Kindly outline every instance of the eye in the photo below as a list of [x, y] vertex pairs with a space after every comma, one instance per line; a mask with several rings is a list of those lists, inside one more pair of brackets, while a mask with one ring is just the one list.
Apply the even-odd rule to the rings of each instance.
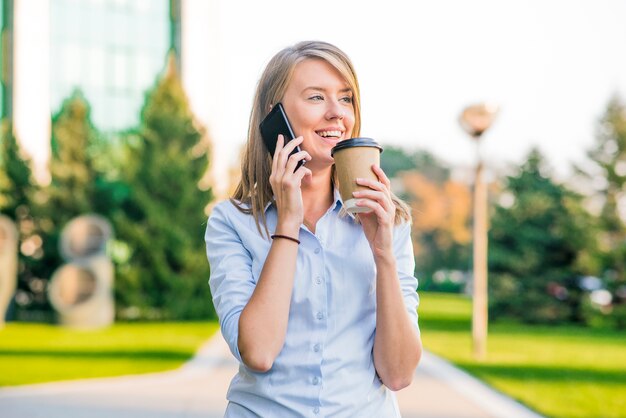
[[320, 95], [316, 95], [309, 97], [309, 100], [313, 100], [318, 101], [323, 100], [323, 97]]
[[349, 104], [353, 103], [353, 98], [350, 96], [344, 96], [346, 97], [342, 97], [340, 100], [346, 103], [351, 103]]

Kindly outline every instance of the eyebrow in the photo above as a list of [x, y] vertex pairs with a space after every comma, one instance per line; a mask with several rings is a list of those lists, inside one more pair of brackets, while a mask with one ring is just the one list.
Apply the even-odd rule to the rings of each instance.
[[[313, 90], [325, 92], [326, 90], [327, 89], [320, 87], [312, 86], [310, 87], [306, 87], [303, 91], [309, 90]], [[341, 93], [346, 92], [352, 92], [351, 88], [347, 87], [338, 91]]]

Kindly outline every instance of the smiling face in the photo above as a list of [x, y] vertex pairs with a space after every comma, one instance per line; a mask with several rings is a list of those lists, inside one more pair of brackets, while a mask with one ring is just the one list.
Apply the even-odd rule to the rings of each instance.
[[304, 138], [301, 148], [309, 153], [313, 159], [306, 166], [310, 168], [328, 166], [334, 162], [330, 154], [332, 148], [340, 141], [351, 138], [355, 120], [355, 114], [353, 104], [353, 93], [346, 82], [335, 68], [322, 59], [308, 58], [297, 64], [282, 101], [284, 107], [295, 134]]

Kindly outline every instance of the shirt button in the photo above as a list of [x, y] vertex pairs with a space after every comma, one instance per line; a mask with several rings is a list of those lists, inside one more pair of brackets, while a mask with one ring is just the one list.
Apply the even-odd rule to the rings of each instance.
[[317, 377], [314, 377], [312, 382], [314, 386], [315, 385], [318, 385], [320, 381], [321, 380]]
[[321, 345], [319, 344], [315, 344], [315, 347], [314, 345], [313, 349], [315, 352], [319, 352], [321, 348]]
[[318, 312], [316, 316], [316, 317], [318, 320], [322, 320], [324, 318], [324, 314], [322, 312]]
[[315, 254], [319, 254], [321, 250], [319, 249], [321, 248], [316, 248], [314, 251]]
[[315, 407], [313, 410], [313, 411], [315, 414], [319, 414], [320, 409], [319, 407]]
[[320, 276], [316, 276], [315, 281], [315, 283], [319, 285], [320, 283], [321, 285], [322, 280]]

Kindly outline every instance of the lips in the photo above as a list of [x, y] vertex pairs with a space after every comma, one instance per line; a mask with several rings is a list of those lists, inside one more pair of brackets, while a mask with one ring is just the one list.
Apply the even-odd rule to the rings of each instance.
[[341, 135], [337, 137], [331, 136], [325, 137], [316, 132], [317, 136], [324, 142], [332, 146], [334, 146], [339, 142], [341, 141], [342, 137]]
[[315, 131], [315, 132], [321, 140], [331, 146], [335, 146], [338, 142], [342, 140], [344, 134], [343, 130], [337, 127], [331, 127], [333, 128], [328, 128], [321, 130]]

